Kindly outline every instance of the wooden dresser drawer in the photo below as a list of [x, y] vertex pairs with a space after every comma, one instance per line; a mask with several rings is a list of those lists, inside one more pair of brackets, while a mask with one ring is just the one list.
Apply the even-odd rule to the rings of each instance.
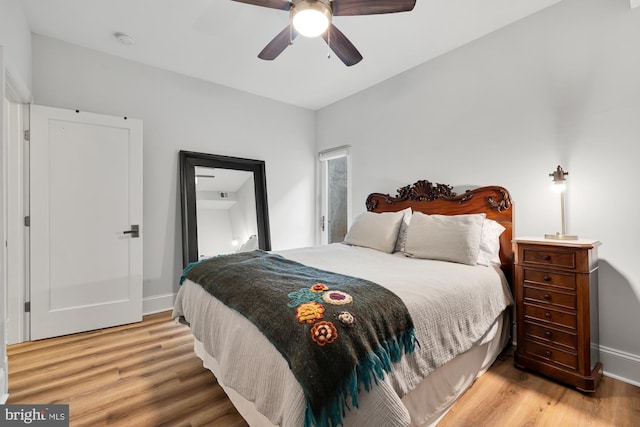
[[523, 265], [533, 265], [551, 267], [557, 267], [575, 269], [576, 267], [576, 252], [572, 250], [554, 250], [533, 246], [524, 246], [522, 250], [522, 259]]
[[575, 293], [568, 293], [558, 292], [545, 288], [531, 287], [524, 285], [524, 297], [525, 301], [530, 301], [545, 304], [547, 304], [572, 310], [576, 309], [577, 302]]
[[524, 335], [529, 338], [535, 338], [542, 341], [548, 342], [549, 344], [567, 347], [567, 349], [577, 351], [577, 336], [575, 333], [571, 333], [547, 326], [546, 326], [526, 321], [524, 323]]
[[525, 282], [534, 283], [544, 285], [554, 286], [572, 290], [576, 290], [576, 278], [575, 274], [567, 274], [529, 269], [524, 269], [523, 274]]
[[541, 306], [526, 304], [525, 302], [524, 307], [524, 315], [525, 319], [535, 320], [546, 323], [575, 330], [577, 326], [577, 318], [575, 313], [569, 313]]
[[577, 369], [578, 363], [577, 355], [571, 352], [564, 351], [556, 347], [546, 345], [527, 340], [524, 342], [525, 352], [537, 357], [570, 369]]

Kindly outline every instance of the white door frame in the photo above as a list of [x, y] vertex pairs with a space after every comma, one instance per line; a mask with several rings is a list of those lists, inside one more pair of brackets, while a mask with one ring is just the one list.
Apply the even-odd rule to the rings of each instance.
[[29, 290], [28, 270], [29, 228], [25, 226], [25, 217], [29, 215], [28, 200], [28, 142], [25, 137], [25, 131], [28, 127], [29, 105], [10, 102], [8, 110], [8, 136], [6, 164], [7, 178], [7, 274], [8, 327], [7, 344], [19, 343], [30, 340], [29, 325], [29, 317], [25, 310], [25, 304]]
[[319, 187], [320, 195], [319, 200], [320, 204], [319, 213], [320, 211], [319, 226], [319, 242], [324, 245], [328, 243], [328, 225], [327, 221], [328, 215], [328, 161], [336, 158], [343, 157], [347, 157], [347, 227], [351, 224], [352, 208], [351, 198], [352, 190], [352, 176], [351, 145], [346, 145], [325, 150], [318, 153], [319, 167]]
[[[8, 211], [12, 206], [7, 204], [9, 191], [13, 191], [11, 177], [7, 167], [10, 160], [7, 156], [11, 142], [7, 131], [16, 125], [10, 121], [6, 100], [15, 103], [28, 103], [31, 96], [29, 89], [14, 78], [8, 65], [5, 61], [4, 48], [0, 45], [0, 143], [2, 147], [0, 151], [0, 258], [0, 295], [2, 299], [0, 306], [0, 372], [0, 404], [5, 403], [8, 396], [6, 347], [7, 341], [7, 332], [11, 338], [13, 330], [21, 325], [22, 316], [18, 319], [12, 319], [11, 303], [8, 297], [12, 289], [24, 294], [24, 283], [8, 281], [7, 258], [13, 249], [13, 245], [9, 245], [7, 231], [13, 226], [8, 223]], [[19, 227], [20, 232], [23, 227]]]
[[7, 122], [6, 117], [6, 108], [7, 102], [5, 96], [5, 76], [4, 53], [2, 46], [0, 46], [0, 141], [2, 146], [0, 150], [0, 294], [3, 298], [0, 307], [0, 404], [4, 404], [8, 397], [8, 359], [6, 353], [6, 337], [7, 303], [6, 274], [5, 270], [6, 264], [6, 253], [5, 249], [6, 235], [5, 231], [6, 227], [5, 214], [6, 210], [5, 197], [6, 193], [5, 178], [5, 155], [7, 139], [5, 128]]
[[24, 311], [25, 296], [28, 292], [27, 262], [26, 254], [28, 250], [28, 230], [24, 225], [24, 216], [28, 214], [28, 156], [28, 150], [23, 141], [23, 131], [28, 129], [28, 105], [31, 99], [30, 89], [13, 75], [8, 64], [2, 65], [1, 45], [0, 48], [0, 71], [4, 71], [1, 85], [4, 90], [4, 96], [11, 104], [7, 111], [2, 110], [2, 115], [8, 128], [7, 141], [3, 140], [5, 159], [3, 172], [6, 182], [4, 187], [6, 204], [4, 210], [6, 228], [3, 238], [6, 242], [6, 288], [2, 293], [4, 300], [8, 302], [5, 314], [7, 318], [6, 339], [8, 344], [29, 341], [29, 332], [28, 316]]

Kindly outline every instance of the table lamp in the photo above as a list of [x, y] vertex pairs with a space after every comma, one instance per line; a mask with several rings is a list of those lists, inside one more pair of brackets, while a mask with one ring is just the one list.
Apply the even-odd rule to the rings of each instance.
[[545, 234], [545, 239], [572, 240], [576, 240], [579, 236], [566, 234], [565, 215], [564, 193], [566, 189], [566, 177], [569, 173], [564, 171], [560, 165], [558, 165], [556, 170], [548, 175], [553, 178], [552, 191], [560, 193], [561, 211], [561, 231], [554, 234]]

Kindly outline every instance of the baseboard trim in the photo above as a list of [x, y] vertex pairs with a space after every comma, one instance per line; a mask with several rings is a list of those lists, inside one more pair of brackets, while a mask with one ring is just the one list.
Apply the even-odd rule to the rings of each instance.
[[640, 356], [600, 345], [600, 358], [604, 368], [604, 375], [636, 386], [640, 387]]
[[173, 307], [177, 293], [169, 293], [165, 294], [151, 296], [143, 298], [143, 315], [153, 314], [164, 311], [171, 310]]

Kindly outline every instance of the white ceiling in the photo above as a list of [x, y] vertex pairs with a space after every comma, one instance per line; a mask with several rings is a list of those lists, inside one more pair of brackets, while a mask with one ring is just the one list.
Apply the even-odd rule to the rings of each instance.
[[[235, 194], [248, 180], [253, 179], [253, 172], [219, 168], [214, 168], [195, 166], [197, 201], [197, 209], [227, 210], [237, 203]], [[221, 200], [217, 192], [225, 192], [232, 193], [230, 200]]]
[[[256, 56], [272, 38], [288, 25], [288, 13], [226, 0], [21, 0], [32, 32], [157, 67], [306, 108], [316, 110], [380, 82], [556, 3], [562, 0], [418, 0], [413, 12], [369, 16], [335, 17], [333, 22], [352, 42], [364, 57], [363, 62], [347, 68], [334, 54], [327, 60], [327, 47], [323, 40], [300, 37], [274, 61], [262, 61]], [[124, 32], [134, 37], [135, 45], [123, 46], [112, 36], [116, 32]]]
[[197, 191], [218, 191], [236, 193], [248, 180], [253, 178], [253, 172], [247, 171], [219, 168], [213, 168], [196, 166], [195, 169]]

